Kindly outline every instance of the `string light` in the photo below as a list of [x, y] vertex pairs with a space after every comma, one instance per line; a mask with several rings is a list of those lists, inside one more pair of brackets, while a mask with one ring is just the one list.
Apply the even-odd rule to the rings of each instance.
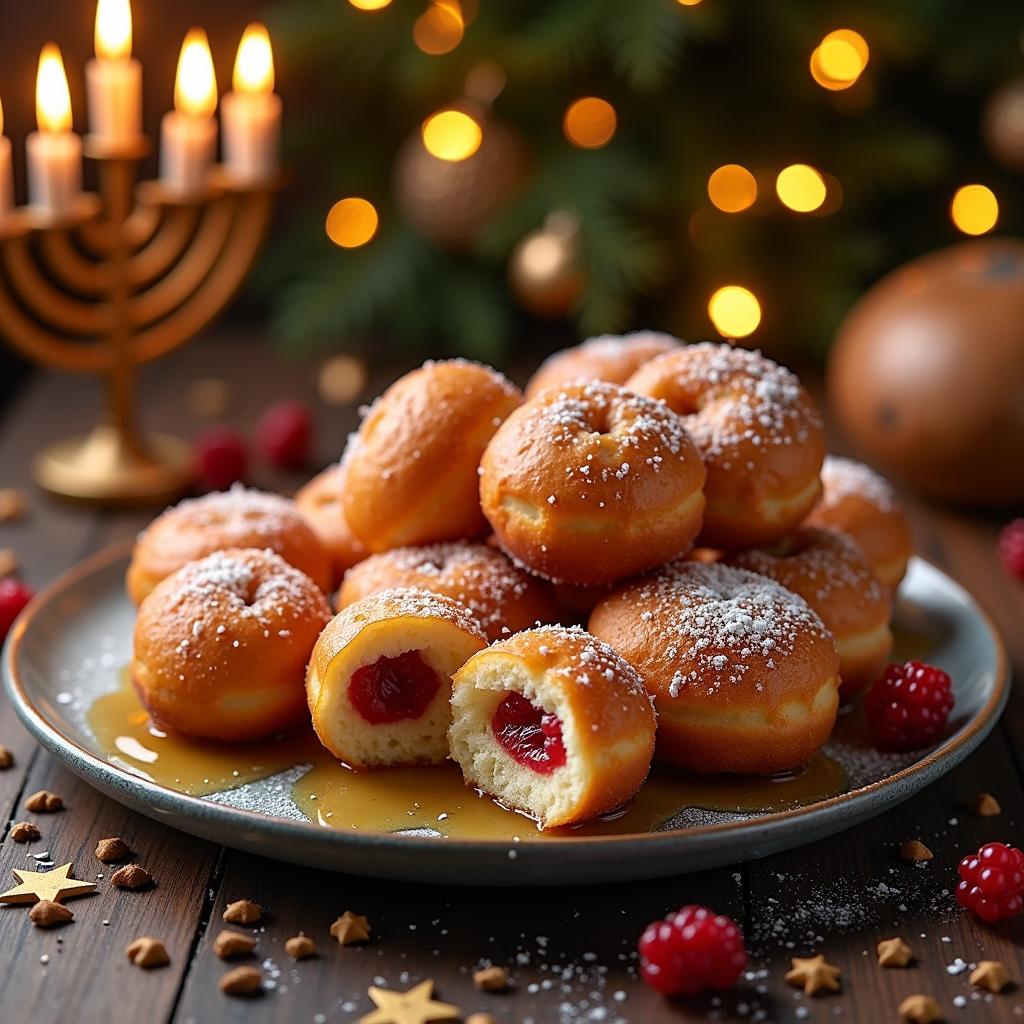
[[415, 21], [412, 33], [415, 44], [422, 52], [432, 55], [442, 55], [455, 49], [462, 40], [465, 24], [461, 7], [456, 0], [434, 0], [423, 14]]
[[814, 168], [805, 164], [795, 164], [786, 167], [778, 175], [776, 181], [776, 192], [781, 202], [788, 208], [797, 212], [810, 212], [816, 210], [824, 203], [826, 196], [826, 187], [822, 175]]
[[366, 244], [373, 238], [377, 231], [379, 219], [376, 209], [368, 200], [358, 197], [347, 197], [336, 202], [328, 213], [325, 226], [328, 238], [335, 244], [343, 248], [357, 248]]
[[566, 110], [563, 121], [563, 130], [570, 142], [579, 147], [590, 149], [599, 148], [607, 144], [614, 135], [617, 124], [617, 117], [613, 106], [605, 100], [597, 97], [584, 97], [573, 102]]
[[739, 338], [749, 336], [758, 326], [761, 319], [761, 307], [755, 295], [747, 288], [737, 285], [728, 285], [715, 290], [708, 303], [708, 314], [714, 326], [721, 336], [728, 338]]
[[390, 5], [393, 0], [349, 0], [349, 3], [356, 9], [364, 11], [375, 11], [383, 9]]
[[810, 56], [810, 71], [815, 81], [824, 88], [835, 91], [849, 88], [857, 81], [865, 69], [869, 59], [869, 47], [863, 36], [850, 29], [837, 29], [827, 34]]
[[980, 184], [969, 184], [958, 189], [954, 195], [950, 209], [951, 218], [956, 227], [963, 233], [976, 236], [984, 234], [992, 230], [998, 221], [999, 209], [996, 195], [987, 187]]
[[730, 213], [735, 213], [746, 209], [753, 205], [757, 197], [757, 183], [752, 173], [743, 166], [736, 164], [727, 164], [716, 169], [709, 177], [707, 187], [709, 199], [717, 209]]
[[482, 141], [482, 130], [478, 122], [468, 114], [458, 110], [448, 109], [434, 114], [425, 121], [422, 128], [422, 136], [425, 147], [435, 157], [452, 162], [456, 162], [469, 158], [479, 149]]

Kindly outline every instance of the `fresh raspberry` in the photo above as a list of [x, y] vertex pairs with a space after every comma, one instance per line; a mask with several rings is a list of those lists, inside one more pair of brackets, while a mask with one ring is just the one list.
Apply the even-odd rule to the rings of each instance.
[[976, 916], [989, 923], [1016, 916], [1024, 909], [1024, 853], [1015, 847], [992, 841], [982, 846], [977, 853], [963, 858], [959, 865], [959, 874], [962, 880], [957, 887], [956, 898], [961, 905], [971, 910]]
[[195, 440], [193, 451], [196, 476], [206, 488], [214, 490], [225, 490], [237, 481], [243, 480], [246, 472], [247, 459], [244, 441], [234, 430], [225, 426], [214, 426], [201, 433]]
[[703, 906], [688, 905], [661, 921], [650, 923], [638, 942], [642, 976], [648, 985], [666, 995], [691, 995], [706, 989], [726, 989], [734, 983], [746, 966], [747, 960], [743, 937], [737, 925], [729, 918]]
[[997, 546], [999, 556], [1005, 568], [1012, 574], [1024, 580], [1024, 518], [1019, 518], [1012, 521], [1004, 527], [1000, 533]]
[[311, 416], [303, 404], [292, 399], [275, 404], [264, 411], [255, 428], [255, 440], [262, 454], [275, 466], [286, 469], [301, 469], [307, 465], [313, 430]]
[[903, 665], [891, 664], [867, 693], [864, 701], [868, 726], [879, 748], [892, 751], [908, 751], [920, 749], [936, 741], [944, 732], [954, 700], [949, 674], [935, 667], [912, 659]]
[[33, 597], [35, 593], [26, 584], [13, 577], [0, 578], [0, 642], [4, 639], [16, 618]]

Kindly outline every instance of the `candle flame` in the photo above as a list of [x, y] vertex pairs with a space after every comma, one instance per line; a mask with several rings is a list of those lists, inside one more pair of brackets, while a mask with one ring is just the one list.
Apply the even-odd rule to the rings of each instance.
[[260, 23], [251, 23], [245, 30], [238, 48], [233, 74], [233, 88], [237, 91], [253, 93], [258, 92], [272, 92], [274, 87], [274, 70], [271, 43], [267, 29]]
[[60, 50], [54, 43], [47, 43], [41, 51], [37, 75], [36, 92], [36, 107], [38, 128], [42, 131], [56, 133], [69, 131], [72, 126], [72, 113], [68, 83]]
[[211, 116], [216, 108], [217, 98], [215, 73], [206, 33], [201, 28], [192, 28], [186, 33], [179, 58], [175, 83], [174, 104], [178, 112], [195, 116]]
[[132, 20], [130, 0], [98, 0], [96, 12], [95, 29], [95, 53], [98, 58], [125, 59], [131, 56], [132, 42]]

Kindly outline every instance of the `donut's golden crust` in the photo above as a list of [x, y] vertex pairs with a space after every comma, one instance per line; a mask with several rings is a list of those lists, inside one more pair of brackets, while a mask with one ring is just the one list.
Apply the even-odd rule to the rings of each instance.
[[702, 343], [665, 354], [641, 367], [626, 383], [629, 388], [662, 401], [684, 418], [707, 466], [706, 507], [699, 545], [734, 550], [773, 543], [800, 523], [821, 495], [819, 473], [824, 455], [823, 425], [812, 400], [794, 375], [756, 352], [725, 345]]
[[543, 391], [579, 380], [598, 380], [622, 385], [644, 364], [656, 357], [679, 347], [681, 343], [669, 335], [648, 331], [640, 331], [623, 336], [608, 335], [591, 338], [579, 345], [556, 352], [545, 360], [531, 378], [525, 390], [527, 399], [534, 398]]
[[649, 577], [628, 583], [596, 607], [589, 621], [590, 631], [613, 647], [635, 667], [654, 696], [659, 718], [656, 758], [695, 772], [770, 775], [799, 768], [826, 741], [834, 724], [838, 705], [838, 656], [830, 634], [802, 599], [764, 577], [725, 565], [678, 562]]
[[332, 574], [329, 556], [317, 536], [292, 502], [280, 496], [237, 486], [226, 492], [214, 492], [199, 498], [186, 500], [168, 509], [150, 524], [135, 544], [126, 580], [128, 594], [136, 604], [140, 603], [160, 581], [186, 564], [219, 550], [230, 548], [252, 548], [272, 550], [308, 576], [324, 591], [331, 590]]
[[[466, 700], [481, 699], [488, 700], [488, 727], [496, 705], [507, 695], [508, 690], [477, 689], [483, 677], [527, 678], [531, 688], [525, 696], [560, 714], [575, 794], [574, 803], [557, 817], [541, 817], [543, 827], [567, 826], [589, 820], [618, 808], [635, 794], [647, 777], [654, 748], [656, 720], [651, 701], [634, 669], [612, 650], [582, 629], [554, 626], [527, 630], [494, 644], [469, 659], [453, 678], [453, 705], [456, 717]], [[453, 742], [453, 756], [460, 761], [460, 745]], [[480, 782], [467, 776], [468, 785]], [[453, 737], [458, 729], [457, 721], [452, 728]], [[551, 778], [559, 786], [557, 774]]]
[[337, 587], [346, 571], [366, 558], [369, 553], [350, 528], [343, 508], [344, 472], [340, 465], [333, 465], [316, 475], [297, 492], [294, 500], [299, 511], [306, 519], [332, 559], [333, 578], [332, 586]]
[[889, 592], [875, 577], [862, 553], [852, 539], [834, 530], [806, 526], [800, 528], [772, 549], [748, 551], [733, 558], [730, 563], [769, 577], [805, 600], [818, 615], [835, 640], [840, 660], [841, 700], [848, 700], [878, 677], [891, 654], [893, 639], [889, 626], [892, 608]]
[[482, 452], [499, 425], [521, 402], [520, 391], [493, 369], [463, 360], [427, 363], [396, 381], [372, 406], [342, 460], [347, 473], [343, 502], [349, 525], [370, 552], [380, 552], [396, 547], [483, 536], [488, 528], [479, 504], [477, 472]]
[[420, 588], [455, 599], [468, 608], [492, 642], [537, 624], [556, 621], [558, 610], [551, 585], [517, 567], [500, 550], [483, 543], [450, 542], [415, 548], [400, 548], [370, 557], [347, 572], [338, 595], [338, 609], [343, 608], [373, 593], [400, 587]]
[[484, 453], [480, 469], [480, 493], [483, 509], [502, 548], [533, 572], [558, 582], [588, 585], [608, 583], [656, 566], [688, 550], [700, 528], [703, 509], [704, 466], [679, 417], [662, 405], [609, 383], [573, 383], [558, 391], [548, 391], [517, 409], [497, 432]]
[[223, 741], [251, 740], [293, 727], [305, 717], [304, 670], [318, 635], [332, 615], [323, 593], [309, 578], [272, 552], [252, 549], [229, 549], [188, 564], [159, 583], [140, 605], [135, 627], [131, 679], [142, 701], [156, 723], [194, 737]]
[[853, 538], [863, 552], [876, 577], [894, 592], [905, 575], [908, 560], [913, 553], [913, 542], [908, 520], [888, 482], [864, 464], [833, 456], [827, 456], [821, 474], [823, 489], [821, 500], [807, 517], [806, 524], [840, 530]]

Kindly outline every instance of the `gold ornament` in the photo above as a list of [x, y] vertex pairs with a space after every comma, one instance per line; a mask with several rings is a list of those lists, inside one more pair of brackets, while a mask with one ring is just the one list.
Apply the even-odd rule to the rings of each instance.
[[1007, 167], [1017, 170], [1024, 170], [1024, 76], [1012, 80], [993, 93], [985, 105], [981, 121], [981, 131], [987, 147], [995, 158]]
[[88, 894], [94, 892], [97, 886], [93, 883], [77, 880], [70, 877], [72, 863], [68, 863], [48, 872], [35, 872], [26, 870], [12, 869], [20, 884], [12, 889], [0, 894], [0, 902], [16, 904], [21, 903], [35, 903], [42, 900], [60, 902], [65, 899]]
[[459, 1007], [433, 1000], [433, 981], [428, 979], [405, 992], [396, 992], [373, 987], [367, 990], [377, 1009], [361, 1018], [357, 1024], [427, 1024], [438, 1021], [459, 1019], [461, 1011]]
[[523, 307], [536, 315], [555, 318], [564, 317], [579, 297], [584, 287], [584, 279], [579, 266], [579, 221], [575, 215], [566, 211], [554, 211], [547, 218], [542, 228], [525, 236], [513, 251], [509, 265], [509, 280], [511, 289]]

